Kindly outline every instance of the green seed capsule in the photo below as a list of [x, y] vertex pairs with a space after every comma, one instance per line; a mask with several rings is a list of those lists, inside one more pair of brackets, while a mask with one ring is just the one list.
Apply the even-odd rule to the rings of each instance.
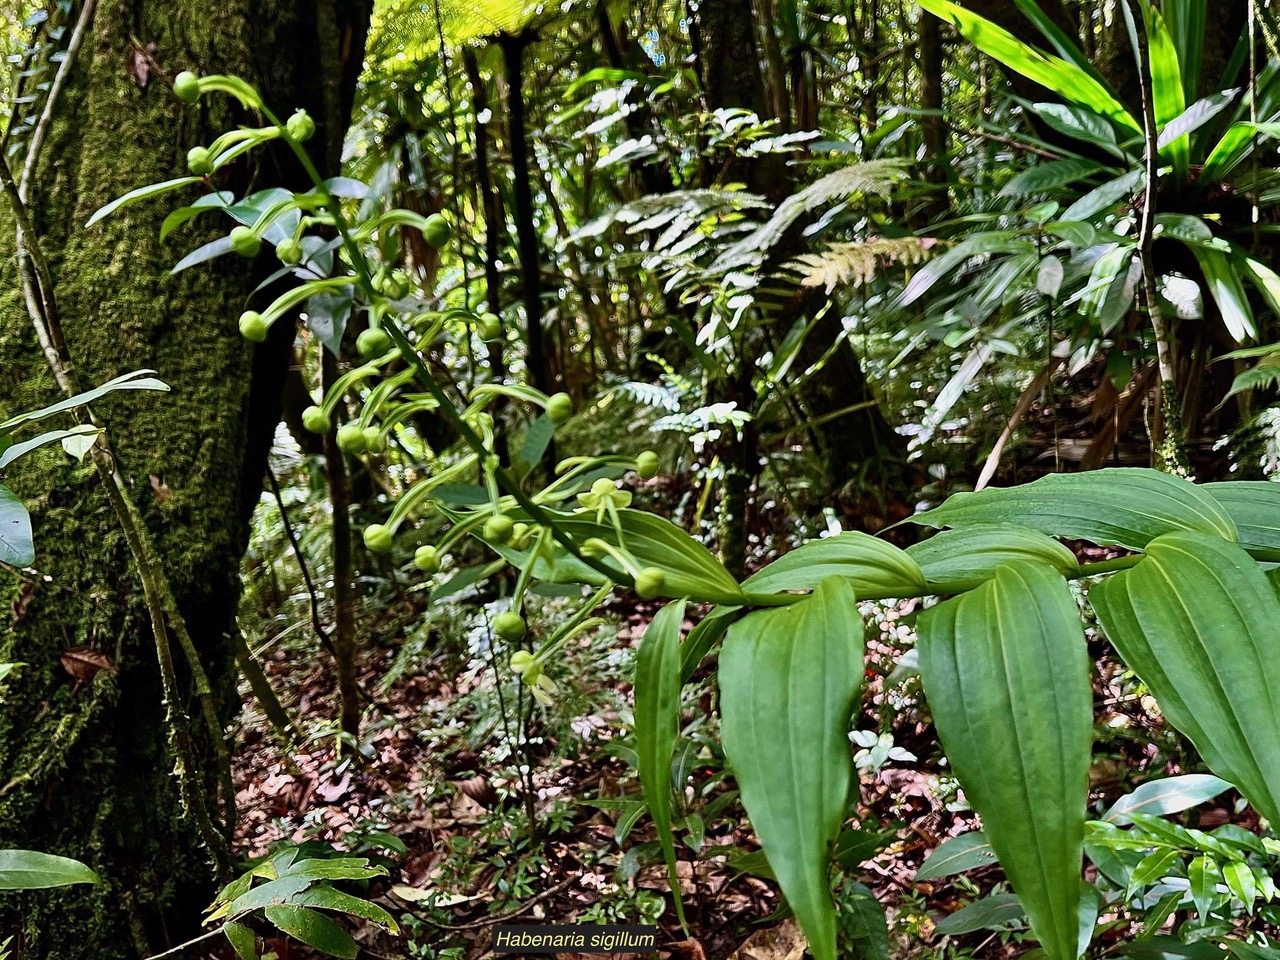
[[386, 449], [387, 443], [386, 439], [379, 428], [375, 426], [371, 426], [364, 429], [363, 432], [366, 451], [374, 454], [381, 453]]
[[553, 394], [549, 399], [546, 406], [546, 414], [553, 424], [559, 425], [568, 420], [572, 415], [573, 410], [571, 398], [564, 392]]
[[301, 243], [296, 239], [291, 238], [280, 242], [275, 249], [276, 256], [283, 263], [287, 265], [295, 265], [301, 262], [304, 252]]
[[396, 270], [388, 274], [384, 279], [380, 288], [381, 292], [391, 300], [401, 300], [409, 294], [411, 287], [408, 276], [401, 271]]
[[514, 532], [514, 521], [501, 513], [488, 519], [485, 523], [483, 529], [483, 536], [485, 540], [495, 543], [504, 544], [510, 540]]
[[264, 342], [268, 335], [270, 326], [259, 312], [250, 310], [242, 313], [239, 322], [239, 330], [244, 337], [253, 342]]
[[198, 176], [206, 176], [213, 172], [213, 159], [208, 149], [203, 146], [196, 146], [189, 150], [187, 156], [187, 164], [191, 173]]
[[293, 140], [300, 142], [308, 140], [315, 133], [315, 124], [305, 110], [298, 109], [289, 119], [286, 124], [286, 131]]
[[635, 591], [642, 599], [653, 599], [661, 593], [665, 585], [665, 573], [660, 569], [652, 566], [641, 569], [635, 579]]
[[326, 434], [332, 427], [332, 420], [322, 407], [313, 405], [306, 408], [302, 414], [302, 422], [305, 429], [316, 434]]
[[362, 331], [357, 340], [357, 349], [361, 357], [368, 360], [383, 356], [394, 345], [391, 336], [380, 328], [370, 328]]
[[656, 476], [659, 470], [660, 464], [658, 457], [654, 451], [646, 451], [637, 456], [636, 465], [637, 472], [642, 480], [649, 480]]
[[232, 250], [243, 257], [251, 258], [257, 255], [261, 247], [261, 240], [251, 228], [242, 225], [236, 227], [231, 231], [230, 236]]
[[178, 99], [188, 104], [196, 102], [200, 95], [199, 78], [191, 71], [182, 71], [174, 78], [173, 90]]
[[371, 552], [385, 554], [392, 550], [394, 542], [394, 537], [391, 531], [387, 526], [380, 524], [372, 524], [363, 530], [363, 540], [365, 545]]
[[424, 545], [417, 548], [414, 555], [414, 564], [417, 569], [429, 575], [437, 573], [441, 565], [436, 547], [429, 545]]
[[476, 326], [477, 335], [486, 342], [496, 340], [502, 337], [502, 327], [500, 317], [490, 312], [482, 313], [477, 319]]
[[339, 449], [350, 455], [357, 455], [365, 451], [365, 437], [362, 429], [358, 423], [347, 423], [338, 429], [336, 440]]
[[439, 248], [444, 246], [449, 240], [451, 236], [451, 228], [447, 220], [439, 214], [432, 214], [427, 220], [423, 229], [424, 239], [433, 247]]
[[526, 621], [518, 614], [512, 611], [506, 611], [494, 618], [493, 625], [494, 632], [501, 638], [509, 642], [516, 642], [523, 638], [527, 630]]

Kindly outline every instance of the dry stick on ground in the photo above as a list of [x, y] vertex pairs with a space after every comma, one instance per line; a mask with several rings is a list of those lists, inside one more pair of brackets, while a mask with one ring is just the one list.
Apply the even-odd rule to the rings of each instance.
[[534, 896], [520, 907], [504, 913], [490, 916], [463, 924], [446, 924], [435, 921], [427, 916], [420, 917], [427, 923], [439, 929], [450, 931], [462, 931], [473, 930], [506, 922], [525, 913], [538, 903], [556, 894], [576, 881], [579, 877], [570, 877]]
[[[230, 867], [228, 844], [215, 826], [196, 778], [196, 761], [179, 695], [166, 621], [175, 626], [190, 666], [220, 766], [220, 786], [225, 795], [226, 831], [234, 822], [234, 790], [230, 785], [230, 755], [212, 703], [211, 687], [187, 632], [160, 563], [118, 468], [106, 434], [101, 432], [90, 453], [125, 538], [140, 579], [152, 627], [169, 718], [180, 791], [220, 875], [225, 875]], [[6, 158], [0, 155], [0, 184], [15, 217], [18, 262], [24, 265], [20, 279], [29, 315], [50, 369], [61, 390], [69, 397], [80, 393], [62, 333], [51, 274], [38, 242], [29, 213]], [[102, 429], [90, 411], [88, 422]]]
[[1035, 398], [1048, 384], [1053, 374], [1064, 362], [1066, 358], [1053, 358], [1036, 376], [1021, 395], [1005, 427], [985, 463], [974, 489], [979, 492], [990, 483], [998, 467], [1004, 447], [1011, 438], [1014, 431], [1029, 411]]
[[1144, 15], [1138, 0], [1127, 0], [1126, 11], [1132, 23], [1137, 41], [1138, 72], [1142, 101], [1145, 144], [1145, 182], [1142, 214], [1138, 239], [1138, 253], [1143, 277], [1144, 299], [1156, 341], [1165, 435], [1160, 445], [1159, 460], [1167, 472], [1187, 477], [1191, 475], [1169, 334], [1159, 302], [1152, 256], [1159, 171], [1159, 150]]

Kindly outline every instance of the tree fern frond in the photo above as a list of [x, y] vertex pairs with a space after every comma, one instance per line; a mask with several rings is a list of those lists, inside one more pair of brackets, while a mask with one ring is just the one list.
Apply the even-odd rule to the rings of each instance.
[[937, 241], [931, 238], [910, 237], [900, 238], [876, 238], [863, 241], [833, 243], [824, 251], [803, 255], [786, 265], [786, 269], [800, 273], [802, 287], [823, 286], [828, 294], [844, 283], [860, 286], [873, 280], [882, 268], [892, 265], [912, 266], [927, 260]]
[[783, 201], [770, 219], [722, 254], [711, 266], [712, 272], [721, 272], [749, 265], [780, 240], [786, 230], [804, 214], [816, 208], [858, 195], [875, 195], [886, 198], [907, 178], [907, 170], [901, 161], [893, 159], [878, 159], [850, 165], [831, 172]]
[[438, 55], [440, 33], [449, 45], [458, 45], [486, 36], [519, 34], [539, 12], [539, 5], [529, 0], [378, 0], [371, 25], [370, 49], [382, 60], [401, 54], [410, 65], [426, 56]]

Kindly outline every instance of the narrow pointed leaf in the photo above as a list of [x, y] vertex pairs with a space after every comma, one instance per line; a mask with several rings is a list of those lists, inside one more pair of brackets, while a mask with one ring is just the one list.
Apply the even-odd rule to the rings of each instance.
[[191, 184], [201, 182], [201, 177], [187, 176], [144, 186], [129, 192], [98, 209], [86, 223], [86, 227], [91, 226], [122, 208], [185, 186]]
[[1089, 597], [1108, 638], [1155, 696], [1168, 721], [1190, 739], [1213, 772], [1232, 783], [1270, 822], [1280, 822], [1280, 681], [1274, 669], [1280, 653], [1280, 598], [1258, 564], [1237, 544], [1193, 531], [1168, 534], [1151, 542], [1141, 563], [1094, 586]]
[[969, 801], [982, 818], [984, 831], [1050, 960], [1075, 960], [1078, 954], [1083, 843], [1092, 735], [1092, 694], [1089, 682], [1089, 660], [1078, 610], [1067, 583], [1055, 569], [1042, 563], [1007, 563], [983, 586], [925, 611], [919, 621], [921, 673], [926, 694], [944, 749]]
[[853, 590], [843, 578], [823, 580], [811, 596], [789, 606], [753, 612], [732, 625], [721, 654], [719, 674], [725, 750], [738, 782], [745, 807], [780, 886], [805, 933], [815, 960], [836, 960], [836, 919], [829, 888], [828, 867], [843, 819], [852, 771], [852, 755], [847, 737], [850, 717], [863, 675], [863, 630]]
[[1195, 530], [1228, 540], [1237, 540], [1237, 530], [1229, 515], [1208, 492], [1188, 481], [1146, 468], [1111, 468], [1083, 473], [1050, 475], [1029, 484], [1011, 488], [990, 488], [981, 492], [956, 494], [940, 506], [912, 517], [911, 521], [933, 527], [963, 528], [975, 524], [1004, 523], [1027, 527], [1053, 537], [1088, 540], [1099, 545], [1116, 545], [1140, 551], [1155, 537], [1177, 530]]
[[1257, 329], [1252, 310], [1248, 302], [1240, 271], [1232, 257], [1222, 251], [1195, 246], [1190, 246], [1203, 272], [1210, 291], [1219, 308], [1223, 322], [1233, 339], [1239, 344], [1257, 337]]
[[1005, 66], [1067, 99], [1109, 117], [1135, 133], [1141, 133], [1140, 125], [1107, 87], [1087, 71], [1058, 57], [1047, 55], [1023, 42], [1004, 29], [948, 0], [920, 0], [920, 6], [942, 19], [952, 23], [961, 34], [979, 49]]
[[98, 876], [84, 864], [69, 858], [27, 850], [0, 850], [0, 890], [28, 890], [43, 889], [80, 884], [98, 884]]
[[[1164, 19], [1159, 10], [1147, 5], [1145, 9], [1152, 96], [1157, 131], [1161, 131], [1184, 112], [1186, 105], [1178, 53]], [[1176, 182], [1181, 183], [1185, 180], [1188, 170], [1190, 144], [1188, 138], [1183, 136], [1175, 139], [1160, 150], [1161, 155], [1169, 159], [1173, 165]]]
[[685, 925], [671, 824], [672, 810], [672, 762], [679, 730], [681, 679], [680, 637], [686, 603], [682, 600], [667, 604], [656, 614], [646, 630], [637, 654], [634, 681], [634, 717], [639, 776], [667, 866], [669, 883], [681, 926]]
[[939, 921], [935, 928], [937, 934], [955, 936], [980, 930], [1001, 929], [1016, 921], [1022, 920], [1026, 914], [1018, 898], [1012, 894], [995, 894], [973, 903]]

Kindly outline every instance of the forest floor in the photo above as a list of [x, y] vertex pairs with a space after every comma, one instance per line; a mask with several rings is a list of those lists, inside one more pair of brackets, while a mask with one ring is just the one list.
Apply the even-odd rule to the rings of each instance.
[[[399, 919], [405, 935], [392, 939], [370, 924], [355, 932], [365, 958], [472, 960], [487, 956], [494, 923], [658, 923], [661, 955], [690, 960], [801, 960], [804, 942], [786, 915], [720, 760], [709, 720], [691, 720], [680, 743], [687, 802], [679, 827], [681, 895], [689, 921], [687, 935], [676, 922], [665, 873], [629, 758], [630, 677], [635, 649], [653, 608], [612, 601], [603, 611], [613, 625], [584, 638], [551, 675], [559, 686], [553, 706], [534, 705], [487, 651], [487, 632], [458, 605], [425, 620], [417, 602], [403, 595], [380, 612], [365, 646], [361, 680], [372, 699], [356, 748], [340, 755], [330, 718], [336, 715], [331, 663], [299, 630], [264, 654], [266, 670], [291, 717], [305, 718], [301, 737], [289, 748], [246, 695], [235, 760], [241, 855], [262, 856], [280, 844], [318, 842], [385, 859], [390, 876], [368, 893]], [[850, 876], [872, 890], [889, 915], [889, 957], [1012, 957], [1030, 948], [1018, 928], [947, 938], [934, 935], [934, 922], [986, 894], [1002, 878], [996, 867], [925, 883], [913, 879], [925, 856], [941, 842], [978, 826], [941, 759], [911, 664], [913, 601], [899, 608], [867, 603], [867, 681], [854, 744], [862, 783], [856, 815], [865, 844]], [[1119, 665], [1100, 658], [1094, 686], [1103, 719], [1092, 778], [1099, 807], [1145, 778], [1179, 772], [1152, 746], [1156, 722], [1125, 684]], [[686, 689], [687, 716], [711, 712], [715, 686], [705, 680]], [[270, 943], [282, 960], [300, 960], [311, 955], [280, 941]], [[553, 598], [542, 613], [550, 621], [557, 609]], [[520, 715], [527, 717], [526, 737], [517, 732]]]

